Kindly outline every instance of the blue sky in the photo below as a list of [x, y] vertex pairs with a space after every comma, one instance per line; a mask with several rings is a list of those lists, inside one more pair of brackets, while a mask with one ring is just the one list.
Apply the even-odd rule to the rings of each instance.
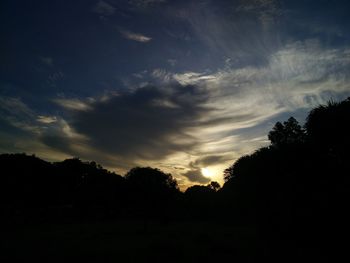
[[87, 160], [94, 160], [122, 174], [132, 167], [150, 165], [172, 173], [183, 186], [215, 180], [222, 182], [222, 170], [240, 156], [268, 143], [266, 135], [276, 121], [295, 116], [302, 122], [311, 108], [330, 99], [340, 100], [350, 96], [349, 74], [350, 64], [350, 5], [348, 1], [312, 0], [299, 1], [251, 0], [222, 1], [120, 0], [53, 1], [34, 0], [30, 1], [0, 1], [1, 38], [0, 63], [0, 151], [33, 153], [52, 161], [74, 156]]

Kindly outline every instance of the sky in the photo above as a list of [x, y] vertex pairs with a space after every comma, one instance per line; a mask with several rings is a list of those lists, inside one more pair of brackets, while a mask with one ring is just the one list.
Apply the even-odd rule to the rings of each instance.
[[1, 0], [0, 8], [0, 153], [25, 152], [54, 162], [73, 157], [95, 161], [122, 175], [134, 166], [152, 166], [173, 174], [182, 189], [194, 184], [207, 184], [212, 180], [223, 184], [223, 170], [240, 157], [268, 144], [267, 134], [277, 121], [283, 121], [294, 115], [302, 124], [310, 109], [329, 100], [342, 100], [350, 96], [350, 2], [346, 0], [232, 0], [228, 1], [200, 0], [80, 0], [71, 1], [52, 0]]

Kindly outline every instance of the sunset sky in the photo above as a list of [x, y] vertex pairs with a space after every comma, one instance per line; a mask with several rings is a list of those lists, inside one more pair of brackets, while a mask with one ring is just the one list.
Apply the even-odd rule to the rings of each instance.
[[341, 100], [350, 96], [350, 0], [279, 0], [233, 0], [229, 1], [189, 0], [81, 0], [72, 1], [51, 0], [2, 0], [0, 4], [0, 152], [26, 152], [54, 162], [74, 156], [86, 160], [93, 160], [120, 174], [135, 166], [152, 166], [173, 174], [182, 188], [194, 184], [205, 184], [213, 180], [222, 183], [223, 170], [241, 156], [268, 144], [267, 134], [277, 120], [283, 121], [292, 115], [302, 122], [311, 108], [330, 99]]

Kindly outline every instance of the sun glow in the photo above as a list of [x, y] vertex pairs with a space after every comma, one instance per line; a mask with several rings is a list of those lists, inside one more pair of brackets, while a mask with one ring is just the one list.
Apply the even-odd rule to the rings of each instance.
[[203, 175], [204, 176], [209, 178], [213, 176], [214, 175], [212, 171], [211, 171], [207, 168], [201, 168], [201, 172]]

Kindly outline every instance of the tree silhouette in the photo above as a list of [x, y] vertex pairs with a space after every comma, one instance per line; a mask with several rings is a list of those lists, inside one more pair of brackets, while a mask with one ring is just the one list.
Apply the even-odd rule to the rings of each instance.
[[51, 164], [36, 157], [23, 154], [0, 154], [1, 179], [0, 190], [1, 198], [0, 202], [9, 207], [20, 212], [29, 209], [34, 209], [34, 207], [46, 207], [53, 199], [57, 193], [57, 190], [53, 176], [54, 170]]
[[272, 146], [280, 147], [283, 146], [290, 145], [303, 142], [305, 139], [305, 132], [294, 117], [290, 117], [289, 119], [282, 124], [281, 122], [277, 122], [273, 128], [272, 131], [269, 132], [268, 137], [271, 142]]
[[173, 210], [174, 201], [180, 192], [176, 180], [169, 174], [165, 173], [158, 169], [149, 167], [137, 167], [131, 169], [125, 176], [128, 189], [128, 200], [130, 208], [134, 209], [134, 212], [144, 217], [158, 216], [161, 214], [165, 215], [169, 213]]
[[219, 183], [215, 181], [210, 182], [207, 186], [208, 187], [214, 190], [214, 191], [218, 191], [221, 187]]
[[83, 162], [77, 158], [71, 158], [55, 164], [58, 174], [57, 183], [61, 188], [61, 202], [66, 205], [74, 206], [82, 216], [89, 216], [91, 217], [113, 215], [122, 205], [123, 196], [125, 191], [125, 179], [119, 175], [108, 171], [100, 165], [93, 162]]
[[149, 167], [137, 167], [132, 169], [125, 175], [125, 179], [131, 184], [139, 189], [149, 192], [154, 192], [152, 191], [161, 192], [174, 192], [178, 191], [178, 187], [177, 182], [170, 174], [165, 173], [158, 169]]

